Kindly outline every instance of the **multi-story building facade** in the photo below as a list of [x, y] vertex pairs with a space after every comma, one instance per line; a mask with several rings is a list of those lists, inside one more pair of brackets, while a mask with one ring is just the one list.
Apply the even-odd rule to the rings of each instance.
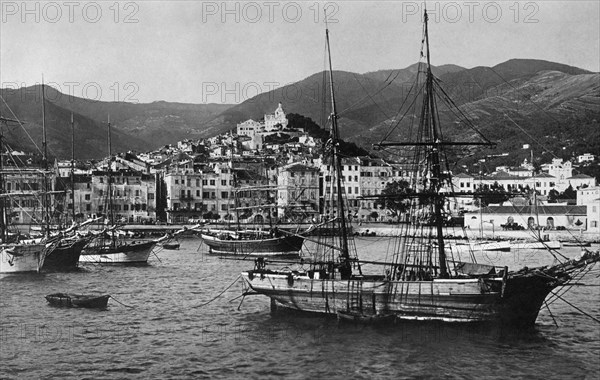
[[202, 172], [196, 171], [192, 168], [178, 168], [169, 172], [164, 175], [164, 182], [166, 190], [166, 205], [167, 221], [171, 223], [187, 223], [190, 218], [195, 219], [201, 218], [204, 211], [202, 194], [203, 190], [203, 177]]
[[229, 163], [218, 163], [213, 166], [211, 170], [203, 171], [203, 200], [206, 212], [223, 220], [233, 220], [235, 213], [235, 202], [233, 197], [234, 179]]
[[[9, 168], [2, 169], [3, 182], [5, 195], [1, 200], [7, 212], [7, 221], [9, 225], [16, 226], [20, 232], [30, 232], [29, 229], [31, 225], [40, 225], [44, 220], [44, 202], [42, 193], [45, 188], [52, 191], [52, 184], [53, 180], [49, 175], [45, 176], [43, 172], [36, 168]], [[55, 201], [51, 195], [47, 195], [46, 200], [48, 205], [52, 205]]]
[[299, 221], [316, 220], [319, 214], [319, 169], [315, 167], [305, 165], [301, 163], [293, 163], [279, 168], [277, 180], [277, 212], [279, 220]]
[[96, 171], [91, 174], [91, 193], [89, 203], [85, 196], [89, 194], [89, 189], [85, 189], [79, 194], [75, 191], [75, 199], [83, 197], [85, 206], [90, 205], [90, 216], [104, 215], [108, 216], [112, 215], [115, 222], [132, 223], [140, 223], [156, 219], [156, 186], [155, 175], [126, 170], [121, 170], [116, 172]]

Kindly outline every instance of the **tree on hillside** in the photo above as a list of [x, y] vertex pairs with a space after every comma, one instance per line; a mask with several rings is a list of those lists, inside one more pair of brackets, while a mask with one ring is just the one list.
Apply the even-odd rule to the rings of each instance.
[[407, 211], [410, 203], [411, 194], [415, 194], [413, 190], [410, 186], [409, 182], [405, 180], [400, 180], [387, 183], [381, 194], [381, 198], [375, 201], [375, 206], [379, 206], [385, 209], [387, 209], [397, 214], [403, 213]]
[[575, 191], [571, 185], [569, 185], [569, 187], [563, 192], [559, 195], [558, 199], [564, 200], [571, 199], [576, 199], [577, 195], [576, 191]]
[[[330, 138], [329, 130], [322, 128], [311, 119], [307, 117], [297, 114], [291, 113], [286, 115], [288, 122], [288, 127], [296, 129], [301, 128], [312, 137], [319, 139], [324, 143]], [[341, 140], [339, 146], [341, 154], [347, 156], [371, 156], [371, 154], [366, 150], [352, 142], [348, 142]]]
[[557, 190], [553, 189], [551, 189], [548, 194], [548, 202], [551, 203], [556, 203], [560, 196], [560, 194]]
[[486, 206], [490, 204], [499, 204], [506, 201], [510, 198], [508, 193], [504, 189], [503, 187], [498, 184], [498, 182], [494, 182], [491, 186], [485, 185], [479, 188], [474, 192], [475, 200], [476, 205], [481, 206]]

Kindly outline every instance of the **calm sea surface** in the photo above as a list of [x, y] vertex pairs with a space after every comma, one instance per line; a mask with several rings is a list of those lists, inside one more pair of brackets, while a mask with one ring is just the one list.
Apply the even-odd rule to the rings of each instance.
[[[182, 248], [177, 251], [162, 251], [145, 266], [134, 267], [86, 265], [78, 272], [22, 275], [5, 275], [0, 278], [0, 379], [59, 378], [111, 378], [393, 378], [491, 378], [596, 379], [600, 374], [600, 324], [559, 300], [549, 306], [558, 328], [548, 310], [542, 310], [535, 329], [527, 332], [468, 325], [405, 323], [384, 327], [340, 324], [334, 319], [286, 314], [271, 316], [268, 298], [260, 296], [246, 297], [239, 311], [241, 285], [239, 281], [212, 302], [202, 307], [235, 281], [241, 270], [253, 268], [252, 262], [226, 260], [205, 254], [199, 240], [182, 240]], [[43, 296], [52, 292], [95, 293], [111, 294], [128, 308], [110, 299], [108, 310], [64, 309], [48, 306]], [[600, 292], [598, 277], [600, 268], [596, 268], [584, 282], [587, 286], [574, 286], [566, 296], [569, 301], [592, 316], [600, 319]], [[516, 267], [551, 264], [552, 257], [541, 251], [523, 251], [480, 256], [477, 261]], [[357, 238], [360, 257], [366, 260], [384, 260], [389, 238]], [[579, 254], [579, 249], [572, 248], [567, 251], [571, 258]]]

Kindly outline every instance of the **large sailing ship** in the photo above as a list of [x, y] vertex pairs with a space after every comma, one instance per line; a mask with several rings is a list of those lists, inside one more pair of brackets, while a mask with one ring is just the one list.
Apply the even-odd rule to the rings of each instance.
[[115, 220], [113, 202], [112, 176], [111, 167], [113, 159], [111, 149], [111, 126], [109, 118], [108, 123], [108, 160], [106, 202], [105, 209], [107, 212], [107, 221], [109, 226], [100, 232], [84, 249], [80, 257], [79, 261], [105, 264], [144, 264], [148, 262], [149, 257], [157, 243], [167, 239], [167, 236], [158, 239], [143, 241], [131, 241], [125, 240], [125, 234], [119, 230]]
[[[415, 114], [419, 124], [416, 130], [417, 141], [397, 143], [385, 142], [379, 146], [402, 146], [412, 154], [413, 171], [410, 180], [413, 191], [405, 197], [410, 206], [405, 222], [398, 224], [402, 231], [394, 249], [391, 262], [369, 264], [383, 264], [383, 274], [371, 275], [363, 272], [363, 263], [357, 257], [352, 236], [348, 235], [343, 189], [342, 167], [339, 149], [339, 136], [328, 31], [326, 37], [332, 110], [330, 117], [330, 151], [336, 177], [332, 180], [335, 207], [335, 224], [339, 232], [332, 242], [321, 244], [323, 255], [298, 270], [270, 268], [268, 261], [257, 260], [254, 269], [242, 272], [245, 289], [244, 294], [261, 294], [271, 298], [271, 306], [362, 320], [388, 319], [415, 320], [433, 320], [449, 322], [491, 322], [523, 327], [533, 326], [548, 294], [556, 287], [563, 286], [583, 276], [600, 258], [600, 254], [586, 251], [579, 259], [564, 260], [552, 266], [529, 268], [512, 271], [505, 267], [476, 264], [474, 256], [462, 261], [444, 240], [444, 221], [448, 218], [447, 199], [457, 194], [452, 191], [451, 173], [445, 151], [452, 147], [466, 145], [460, 142], [448, 140], [448, 135], [443, 135], [436, 106], [436, 90], [440, 89], [439, 82], [431, 72], [427, 15], [425, 11], [421, 56], [427, 59], [421, 63], [420, 72], [425, 75], [419, 88], [422, 105]], [[488, 145], [487, 141], [468, 145]]]

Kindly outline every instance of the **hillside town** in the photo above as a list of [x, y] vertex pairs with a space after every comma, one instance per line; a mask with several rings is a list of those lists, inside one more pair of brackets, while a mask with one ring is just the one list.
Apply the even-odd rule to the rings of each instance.
[[[332, 169], [323, 155], [324, 142], [301, 129], [290, 125], [283, 107], [280, 103], [272, 114], [265, 114], [261, 121], [249, 120], [239, 123], [236, 131], [201, 140], [185, 140], [154, 151], [141, 153], [121, 153], [92, 165], [71, 160], [55, 162], [50, 174], [57, 217], [65, 223], [72, 220], [80, 221], [109, 213], [107, 198], [111, 197], [112, 213], [121, 223], [140, 224], [170, 223], [183, 224], [203, 221], [222, 222], [263, 223], [267, 220], [292, 223], [320, 221], [330, 215], [332, 206], [328, 198], [335, 186], [330, 186]], [[594, 177], [576, 173], [575, 166], [593, 162], [597, 158], [589, 153], [578, 156], [575, 163], [557, 158], [543, 165], [538, 173], [527, 159], [518, 167], [499, 166], [491, 175], [460, 173], [454, 175], [453, 189], [446, 189], [462, 194], [446, 206], [449, 214], [469, 228], [500, 229], [507, 226], [536, 227], [547, 229], [574, 229], [600, 233], [600, 189]], [[387, 207], [378, 198], [391, 183], [410, 180], [410, 170], [404, 165], [369, 156], [346, 157], [343, 162], [343, 190], [347, 199], [346, 209], [351, 223], [382, 222], [397, 222], [406, 217]], [[24, 195], [13, 199], [12, 223], [24, 225], [42, 217], [41, 203], [31, 195], [42, 190], [44, 174], [37, 168], [11, 168], [9, 159], [4, 162], [6, 191]], [[508, 193], [532, 194], [536, 196], [516, 196], [497, 204], [480, 204], [475, 193], [484, 189], [496, 189]], [[552, 200], [552, 194], [575, 193], [575, 198]], [[12, 157], [23, 162], [28, 158], [20, 152], [12, 152]], [[109, 181], [113, 192], [108, 195]]]

